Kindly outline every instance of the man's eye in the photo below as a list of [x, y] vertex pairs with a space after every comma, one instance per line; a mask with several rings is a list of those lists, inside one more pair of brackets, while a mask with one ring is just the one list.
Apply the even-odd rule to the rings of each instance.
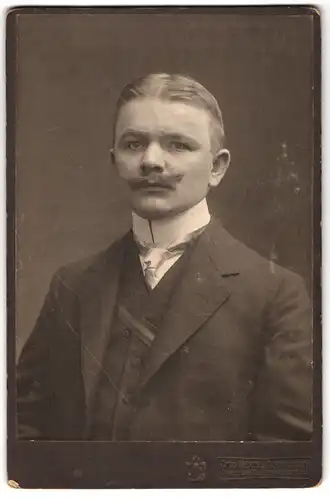
[[142, 148], [143, 148], [143, 143], [142, 145], [140, 141], [130, 141], [126, 142], [126, 148], [134, 151], [138, 150]]
[[169, 149], [173, 151], [190, 151], [191, 149], [191, 147], [187, 144], [180, 141], [171, 141], [169, 144]]

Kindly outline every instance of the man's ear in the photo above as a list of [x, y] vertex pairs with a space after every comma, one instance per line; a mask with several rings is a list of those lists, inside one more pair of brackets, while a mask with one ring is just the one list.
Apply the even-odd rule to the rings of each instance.
[[109, 152], [110, 160], [113, 165], [115, 165], [115, 155], [114, 148], [111, 148]]
[[116, 162], [115, 148], [111, 148], [109, 152], [109, 158], [110, 162], [117, 172], [118, 174], [118, 168]]
[[215, 187], [220, 183], [224, 176], [230, 163], [230, 154], [229, 150], [225, 149], [220, 149], [216, 154], [213, 159], [213, 161], [209, 184], [210, 187]]

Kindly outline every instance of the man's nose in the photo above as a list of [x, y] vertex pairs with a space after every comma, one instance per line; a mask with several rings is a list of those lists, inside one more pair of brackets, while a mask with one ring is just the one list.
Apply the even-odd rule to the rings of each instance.
[[165, 166], [165, 162], [164, 153], [161, 147], [156, 143], [151, 143], [146, 150], [142, 159], [141, 166], [142, 173], [145, 175], [153, 171], [160, 172], [160, 173], [164, 170]]

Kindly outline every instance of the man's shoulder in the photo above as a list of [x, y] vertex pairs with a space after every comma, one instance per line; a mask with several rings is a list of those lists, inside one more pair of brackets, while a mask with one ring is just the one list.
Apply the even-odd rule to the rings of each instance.
[[101, 275], [113, 265], [114, 267], [124, 253], [124, 250], [130, 238], [130, 232], [126, 232], [126, 233], [115, 238], [110, 242], [109, 246], [102, 250], [78, 260], [70, 262], [60, 267], [55, 274], [53, 280], [59, 281], [67, 287], [73, 290], [78, 289], [83, 281], [98, 275]]
[[236, 271], [244, 278], [246, 285], [252, 285], [253, 283], [257, 286], [264, 283], [271, 284], [275, 287], [288, 281], [303, 285], [303, 280], [301, 276], [294, 271], [277, 263], [274, 259], [268, 258], [259, 253], [234, 236], [221, 226], [216, 223], [212, 231], [214, 235], [214, 229], [217, 234], [213, 246], [216, 252], [219, 245], [219, 256], [218, 260], [220, 269], [222, 266], [221, 258], [226, 261], [224, 265], [228, 266], [228, 270]]

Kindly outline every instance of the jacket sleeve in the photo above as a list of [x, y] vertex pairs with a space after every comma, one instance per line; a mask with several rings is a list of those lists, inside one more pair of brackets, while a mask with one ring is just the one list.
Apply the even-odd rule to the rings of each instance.
[[309, 298], [302, 279], [296, 275], [286, 271], [275, 294], [265, 310], [265, 329], [266, 339], [263, 350], [261, 370], [259, 374], [255, 395], [254, 407], [253, 437], [257, 440], [291, 440], [295, 441], [310, 440], [312, 436], [312, 397], [313, 393], [312, 340], [312, 315]]
[[59, 283], [59, 278], [55, 275], [51, 283], [50, 288], [43, 305], [35, 326], [23, 349], [18, 362], [17, 371], [17, 429], [18, 439], [40, 439], [47, 438], [47, 431], [48, 427], [47, 422], [51, 413], [51, 405], [52, 393], [50, 377], [50, 369], [51, 341], [58, 322], [58, 306], [57, 302]]

